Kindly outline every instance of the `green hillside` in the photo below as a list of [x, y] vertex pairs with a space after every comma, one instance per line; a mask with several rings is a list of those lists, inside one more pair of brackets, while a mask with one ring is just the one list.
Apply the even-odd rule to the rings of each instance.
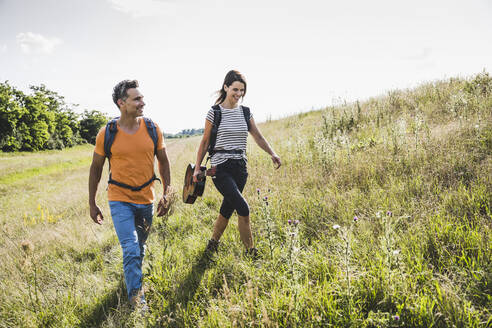
[[200, 137], [169, 140], [167, 144], [172, 166], [172, 184], [179, 195], [173, 213], [167, 218], [156, 218], [149, 241], [145, 269], [145, 286], [151, 312], [144, 318], [130, 311], [122, 279], [121, 252], [113, 230], [106, 201], [104, 176], [97, 199], [105, 214], [105, 223], [101, 228], [91, 222], [88, 212], [87, 180], [92, 146], [79, 146], [62, 151], [0, 154], [0, 204], [1, 208], [0, 327], [367, 327], [490, 327], [492, 323], [492, 78], [485, 72], [467, 79], [453, 79], [424, 84], [412, 90], [399, 90], [362, 102], [331, 107], [261, 124], [260, 128], [285, 164], [276, 172], [269, 158], [250, 138], [248, 145], [249, 179], [244, 192], [250, 205], [253, 235], [262, 258], [255, 262], [244, 256], [234, 215], [222, 239], [219, 252], [210, 262], [203, 254], [222, 200], [209, 179], [203, 197], [193, 205], [183, 204], [179, 198], [186, 164], [194, 161]]

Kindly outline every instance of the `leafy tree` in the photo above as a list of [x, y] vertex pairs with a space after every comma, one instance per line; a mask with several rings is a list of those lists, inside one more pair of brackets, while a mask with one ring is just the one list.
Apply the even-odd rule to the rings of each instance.
[[[32, 98], [38, 102], [38, 108], [42, 108], [50, 115], [50, 119], [44, 121], [48, 123], [49, 138], [44, 145], [43, 148], [54, 149], [61, 149], [65, 147], [70, 147], [80, 143], [82, 140], [79, 133], [80, 128], [78, 120], [78, 115], [64, 102], [64, 97], [53, 91], [49, 90], [43, 85], [39, 86], [31, 86], [31, 90], [34, 91]], [[41, 119], [45, 118], [41, 115]]]
[[30, 87], [32, 94], [25, 94], [6, 83], [0, 83], [0, 150], [5, 151], [15, 151], [22, 150], [33, 151], [45, 149], [59, 149], [75, 145], [83, 142], [80, 136], [80, 130], [79, 115], [73, 112], [72, 108], [65, 103], [64, 98], [57, 93], [48, 89], [43, 85]]
[[105, 125], [108, 121], [109, 117], [105, 114], [99, 111], [95, 110], [89, 111], [85, 110], [80, 121], [80, 136], [88, 142], [88, 143], [95, 144], [97, 134], [101, 127]]
[[22, 145], [22, 136], [18, 128], [18, 124], [19, 118], [23, 116], [27, 111], [20, 103], [18, 99], [24, 96], [22, 92], [17, 90], [7, 83], [0, 83], [0, 148], [4, 151], [15, 151], [21, 149]]
[[47, 105], [39, 95], [24, 95], [24, 100], [23, 98], [24, 105], [27, 110], [26, 114], [19, 118], [19, 122], [30, 128], [26, 131], [24, 128], [25, 133], [21, 151], [22, 150], [35, 151], [44, 149], [46, 143], [55, 130], [56, 123], [55, 120], [55, 113], [49, 110]]

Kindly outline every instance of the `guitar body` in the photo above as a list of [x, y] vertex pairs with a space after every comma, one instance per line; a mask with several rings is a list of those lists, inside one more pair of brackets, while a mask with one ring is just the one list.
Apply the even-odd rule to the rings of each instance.
[[198, 196], [202, 196], [205, 188], [206, 178], [206, 167], [202, 166], [200, 168], [202, 172], [198, 177], [198, 182], [194, 183], [193, 180], [193, 176], [195, 165], [193, 164], [189, 164], [186, 169], [185, 174], [183, 190], [183, 202], [189, 204], [193, 204]]

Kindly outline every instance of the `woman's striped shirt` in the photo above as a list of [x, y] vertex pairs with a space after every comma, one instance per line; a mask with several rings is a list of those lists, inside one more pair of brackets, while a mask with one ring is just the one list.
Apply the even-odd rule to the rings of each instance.
[[[242, 149], [243, 153], [242, 154], [222, 153], [215, 153], [211, 159], [211, 165], [214, 166], [223, 163], [229, 159], [239, 159], [243, 158], [247, 162], [246, 152], [246, 148], [248, 132], [247, 124], [241, 107], [240, 106], [233, 109], [225, 109], [220, 105], [221, 113], [221, 120], [217, 135], [215, 149], [231, 150], [234, 149]], [[206, 119], [213, 124], [214, 120], [214, 111], [212, 107], [208, 112]], [[253, 117], [250, 114], [250, 119]]]

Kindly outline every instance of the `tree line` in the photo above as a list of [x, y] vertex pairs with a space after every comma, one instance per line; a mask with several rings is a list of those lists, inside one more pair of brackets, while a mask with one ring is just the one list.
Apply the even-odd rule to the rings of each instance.
[[190, 129], [186, 129], [182, 130], [176, 134], [164, 133], [164, 137], [167, 138], [184, 138], [197, 135], [200, 135], [204, 133], [204, 129], [203, 128], [197, 129], [194, 128]]
[[74, 108], [78, 105], [69, 105], [64, 101], [64, 97], [53, 91], [47, 89], [45, 85], [35, 86], [30, 86], [30, 93], [27, 94], [15, 88], [6, 81], [0, 84], [0, 150], [5, 152], [20, 151], [34, 151], [52, 149], [61, 149], [79, 144], [88, 143], [94, 144], [97, 133], [102, 126], [108, 121], [108, 115], [96, 110], [85, 110], [82, 115], [75, 113]]

